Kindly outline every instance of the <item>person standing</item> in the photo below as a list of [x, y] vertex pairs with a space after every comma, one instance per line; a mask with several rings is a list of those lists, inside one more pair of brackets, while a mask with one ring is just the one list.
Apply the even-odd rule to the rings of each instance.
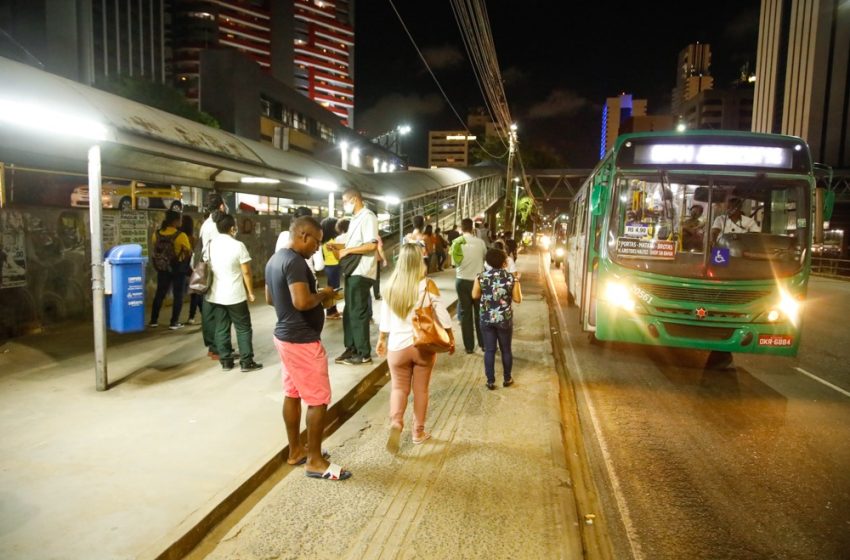
[[151, 261], [157, 272], [157, 287], [152, 306], [149, 327], [153, 328], [158, 326], [158, 319], [161, 307], [168, 292], [172, 290], [173, 302], [171, 318], [169, 329], [174, 330], [183, 328], [183, 324], [178, 321], [182, 310], [184, 291], [186, 284], [186, 269], [192, 253], [190, 242], [186, 234], [178, 229], [181, 225], [181, 216], [179, 212], [168, 210], [159, 230], [154, 233], [151, 246]]
[[[194, 235], [194, 221], [188, 214], [183, 214], [180, 229], [187, 237], [192, 248], [192, 253], [185, 270], [186, 291], [188, 291], [188, 286], [194, 265], [200, 259], [199, 246], [199, 242]], [[189, 292], [190, 304], [187, 324], [192, 325], [195, 323], [195, 318], [197, 311], [201, 308], [203, 301], [203, 294]]]
[[[323, 242], [321, 248], [325, 265], [324, 270], [327, 280], [328, 286], [335, 290], [340, 287], [340, 275], [339, 262], [333, 252], [328, 245], [335, 243], [337, 220], [332, 217], [328, 217], [321, 222], [321, 226], [323, 234]], [[326, 319], [337, 320], [342, 318], [335, 303], [326, 309]]]
[[436, 361], [436, 354], [416, 347], [414, 343], [413, 317], [417, 306], [433, 306], [438, 322], [446, 329], [452, 344], [448, 354], [454, 354], [454, 339], [451, 328], [451, 318], [440, 298], [440, 292], [432, 280], [428, 279], [419, 248], [412, 244], [403, 244], [400, 248], [398, 263], [389, 280], [386, 292], [386, 300], [380, 311], [380, 332], [376, 350], [378, 356], [386, 356], [392, 380], [392, 390], [390, 404], [390, 434], [386, 448], [395, 454], [398, 450], [404, 415], [409, 394], [413, 389], [413, 415], [414, 421], [412, 440], [415, 445], [426, 441], [431, 436], [424, 430], [429, 398], [429, 384], [432, 370]]
[[[325, 266], [323, 251], [318, 251], [306, 262], [313, 272], [322, 271]], [[275, 252], [281, 249], [290, 247], [291, 241], [291, 235], [289, 230], [285, 230], [279, 234], [275, 248]], [[293, 221], [301, 217], [312, 217], [312, 211], [309, 207], [301, 206], [295, 210], [292, 220]]]
[[332, 246], [340, 260], [341, 268], [345, 268], [344, 258], [359, 259], [356, 266], [350, 274], [345, 275], [343, 324], [345, 351], [335, 359], [336, 363], [351, 365], [371, 363], [370, 324], [370, 291], [377, 275], [377, 260], [376, 255], [378, 232], [378, 223], [375, 214], [365, 206], [360, 192], [354, 188], [348, 188], [342, 196], [345, 213], [352, 215], [349, 226], [344, 247], [340, 248], [339, 244]]
[[522, 297], [518, 274], [514, 275], [506, 270], [507, 256], [506, 252], [500, 249], [489, 249], [486, 254], [486, 259], [489, 269], [480, 274], [473, 284], [472, 297], [476, 300], [480, 300], [481, 308], [480, 324], [484, 344], [484, 365], [487, 389], [495, 390], [495, 357], [497, 342], [501, 354], [503, 369], [503, 386], [508, 387], [513, 384], [512, 373], [512, 340], [513, 326], [512, 303], [521, 303]]
[[212, 319], [215, 326], [215, 345], [219, 352], [219, 359], [223, 370], [228, 371], [234, 368], [233, 350], [230, 337], [230, 324], [235, 327], [240, 356], [240, 368], [243, 373], [262, 369], [262, 364], [254, 361], [251, 318], [248, 303], [254, 301], [253, 283], [250, 265], [251, 258], [245, 245], [236, 239], [237, 231], [235, 219], [232, 215], [224, 214], [216, 223], [220, 235], [211, 241], [209, 249], [212, 282], [205, 299], [211, 306]]
[[[343, 480], [351, 477], [351, 472], [327, 460], [321, 449], [327, 407], [331, 399], [327, 354], [321, 342], [324, 319], [322, 308], [333, 304], [335, 293], [331, 286], [318, 290], [315, 276], [306, 263], [320, 247], [323, 238], [322, 227], [311, 217], [302, 217], [295, 220], [290, 228], [290, 247], [276, 251], [267, 263], [265, 271], [266, 285], [265, 294], [267, 304], [274, 306], [277, 319], [273, 339], [281, 361], [284, 393], [283, 416], [289, 443], [288, 465], [305, 464], [305, 476], [330, 480]], [[307, 404], [307, 450], [303, 446], [300, 437], [301, 401]]]
[[[209, 247], [212, 239], [220, 235], [216, 226], [217, 219], [227, 213], [227, 207], [220, 195], [213, 192], [209, 197], [207, 209], [209, 214], [201, 226], [199, 234], [201, 245], [201, 257], [205, 263], [209, 263]], [[201, 305], [202, 335], [204, 344], [208, 351], [207, 355], [214, 360], [219, 360], [219, 355], [215, 343], [215, 325], [212, 319], [212, 307], [205, 297]]]
[[484, 269], [484, 259], [487, 248], [483, 240], [475, 236], [472, 219], [466, 218], [461, 221], [462, 235], [455, 239], [451, 251], [452, 261], [456, 268], [456, 290], [458, 295], [457, 308], [457, 315], [460, 322], [465, 350], [469, 354], [474, 353], [476, 339], [479, 346], [483, 348], [483, 344], [479, 321], [479, 302], [472, 298], [473, 283], [477, 277]]
[[423, 239], [425, 244], [426, 254], [425, 262], [427, 273], [431, 273], [436, 271], [436, 265], [437, 261], [436, 252], [436, 239], [433, 233], [433, 226], [428, 223], [423, 233]]
[[440, 271], [444, 270], [446, 261], [447, 253], [448, 243], [442, 233], [441, 229], [438, 227], [434, 229], [435, 249], [437, 257], [437, 270]]
[[388, 261], [383, 250], [383, 242], [380, 233], [377, 238], [376, 258], [377, 258], [376, 276], [373, 288], [374, 299], [378, 301], [382, 300], [381, 289], [380, 285], [381, 269], [387, 266]]

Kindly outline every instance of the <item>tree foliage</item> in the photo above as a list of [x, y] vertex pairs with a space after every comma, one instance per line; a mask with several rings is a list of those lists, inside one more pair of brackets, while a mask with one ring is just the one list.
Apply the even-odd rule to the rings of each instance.
[[97, 83], [96, 87], [102, 90], [203, 124], [215, 128], [220, 128], [218, 121], [210, 115], [199, 110], [185, 98], [181, 92], [175, 88], [168, 85], [149, 81], [127, 76], [107, 79]]
[[[549, 146], [532, 144], [527, 145], [521, 142], [519, 146], [519, 150], [525, 169], [542, 169], [561, 168], [566, 166], [563, 157]], [[497, 137], [488, 137], [482, 145], [474, 144], [470, 146], [470, 163], [474, 164], [486, 161], [494, 161], [507, 166], [508, 154], [507, 149]]]

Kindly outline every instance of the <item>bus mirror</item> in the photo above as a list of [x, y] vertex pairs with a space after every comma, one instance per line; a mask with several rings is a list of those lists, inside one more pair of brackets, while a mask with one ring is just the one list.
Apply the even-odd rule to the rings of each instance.
[[824, 193], [823, 199], [823, 220], [828, 221], [830, 220], [834, 210], [835, 198], [835, 192], [830, 190]]
[[592, 189], [590, 201], [591, 211], [592, 214], [598, 216], [602, 214], [602, 204], [603, 186], [600, 184], [595, 184]]

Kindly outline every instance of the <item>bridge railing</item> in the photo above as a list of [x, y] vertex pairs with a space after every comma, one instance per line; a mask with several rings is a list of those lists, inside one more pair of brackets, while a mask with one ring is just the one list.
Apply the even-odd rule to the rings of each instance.
[[842, 259], [819, 257], [816, 256], [812, 258], [812, 273], [829, 277], [846, 279], [850, 280], [850, 260], [846, 259]]

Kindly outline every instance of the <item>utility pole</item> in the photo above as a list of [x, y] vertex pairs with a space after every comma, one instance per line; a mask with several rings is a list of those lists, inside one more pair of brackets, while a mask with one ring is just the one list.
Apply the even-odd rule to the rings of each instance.
[[[510, 197], [509, 189], [511, 188], [512, 184], [513, 164], [516, 148], [516, 134], [517, 126], [515, 123], [510, 125], [509, 140], [508, 161], [506, 175], [505, 211], [503, 221], [503, 227], [507, 229], [507, 220]], [[516, 209], [516, 204], [514, 204], [514, 221], [515, 223]]]

